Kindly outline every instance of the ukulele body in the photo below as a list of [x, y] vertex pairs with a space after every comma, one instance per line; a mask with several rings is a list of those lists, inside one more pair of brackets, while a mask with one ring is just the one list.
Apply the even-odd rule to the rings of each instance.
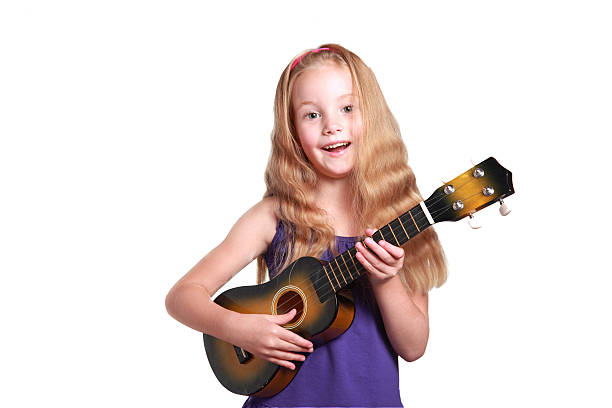
[[[316, 346], [324, 343], [338, 336], [347, 330], [352, 323], [355, 311], [353, 301], [342, 291], [335, 293], [327, 275], [318, 259], [311, 257], [304, 257], [298, 259], [271, 280], [259, 285], [232, 288], [220, 294], [214, 301], [224, 308], [241, 313], [274, 314], [285, 314], [295, 307], [297, 311], [295, 319], [282, 326], [309, 340]], [[299, 370], [303, 362], [295, 361], [295, 371], [251, 355], [248, 351], [204, 333], [204, 343], [207, 356], [214, 373], [223, 386], [237, 394], [265, 397], [275, 395], [288, 385]]]

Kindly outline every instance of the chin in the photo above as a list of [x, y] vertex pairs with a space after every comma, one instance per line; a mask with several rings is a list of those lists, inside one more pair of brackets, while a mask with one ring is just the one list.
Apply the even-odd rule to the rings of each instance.
[[351, 173], [352, 169], [351, 170], [340, 172], [319, 172], [319, 175], [329, 179], [339, 180], [347, 178]]

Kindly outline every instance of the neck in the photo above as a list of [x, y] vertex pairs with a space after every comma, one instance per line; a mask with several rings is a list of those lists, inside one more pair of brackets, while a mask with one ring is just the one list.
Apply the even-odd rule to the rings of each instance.
[[343, 179], [331, 179], [319, 180], [315, 194], [315, 199], [318, 207], [325, 210], [328, 224], [333, 227], [336, 235], [347, 236], [355, 236], [360, 234], [359, 229], [355, 224], [352, 215], [352, 192], [347, 177]]
[[[401, 246], [434, 223], [428, 216], [428, 211], [424, 210], [421, 204], [418, 204], [392, 221], [377, 230], [372, 236], [376, 243], [380, 240], [384, 240], [396, 246]], [[356, 257], [357, 250], [353, 247], [339, 255], [323, 266], [327, 279], [322, 279], [321, 285], [331, 285], [335, 293], [347, 287], [357, 279], [366, 274], [366, 270]]]
[[352, 195], [348, 176], [340, 179], [328, 178], [319, 176], [316, 189], [316, 198], [317, 202], [321, 208], [337, 208], [345, 209], [350, 208], [350, 202]]

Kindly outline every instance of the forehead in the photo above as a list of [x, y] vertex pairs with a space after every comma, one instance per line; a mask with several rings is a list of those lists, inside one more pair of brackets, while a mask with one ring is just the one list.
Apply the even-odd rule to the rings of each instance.
[[349, 98], [353, 92], [353, 86], [351, 76], [348, 68], [335, 64], [327, 64], [307, 69], [300, 74], [293, 84], [292, 95], [292, 104], [294, 108], [298, 108], [306, 102], [319, 103], [332, 102], [338, 99], [345, 98]]

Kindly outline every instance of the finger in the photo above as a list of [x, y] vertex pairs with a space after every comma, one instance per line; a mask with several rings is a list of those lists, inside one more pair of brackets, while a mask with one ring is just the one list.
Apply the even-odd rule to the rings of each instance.
[[360, 263], [365, 267], [366, 271], [375, 277], [380, 279], [384, 279], [386, 276], [384, 273], [380, 272], [369, 262], [368, 261], [361, 252], [357, 252], [356, 256]]
[[[378, 245], [386, 249], [394, 258], [398, 259], [404, 256], [404, 251], [402, 248], [382, 239], [378, 241]], [[366, 228], [366, 235], [373, 237], [374, 233], [379, 230], [374, 229]]]
[[282, 350], [274, 350], [269, 353], [269, 357], [274, 358], [276, 358], [280, 360], [293, 361], [300, 361], [300, 362], [304, 361], [306, 357], [304, 355], [281, 351]]
[[280, 339], [289, 343], [295, 344], [297, 346], [308, 350], [313, 348], [313, 343], [307, 340], [295, 333], [287, 329], [284, 329], [279, 337]]
[[284, 324], [290, 321], [294, 317], [296, 313], [296, 309], [292, 309], [288, 312], [283, 314], [277, 315], [266, 315], [267, 318], [271, 321], [278, 324]]
[[365, 266], [369, 266], [374, 268], [378, 268], [382, 267], [382, 263], [378, 257], [360, 242], [358, 242], [355, 246], [358, 250], [356, 255], [359, 259], [367, 262], [367, 265], [362, 262]]
[[287, 368], [291, 370], [294, 370], [296, 365], [288, 361], [276, 359], [277, 358], [273, 358], [269, 357], [271, 358], [265, 358], [269, 361], [280, 366], [282, 366]]
[[393, 262], [394, 262], [394, 258], [383, 249], [370, 238], [366, 238], [365, 244], [366, 242], [367, 246], [362, 243], [356, 245], [360, 253], [362, 253], [368, 262], [374, 267], [379, 269], [383, 269]]
[[280, 343], [278, 347], [278, 349], [286, 351], [290, 351], [302, 353], [304, 352], [311, 353], [314, 349], [310, 347], [303, 347], [290, 342], [285, 341], [281, 339], [279, 339]]
[[384, 263], [389, 264], [393, 262], [394, 260], [393, 256], [390, 255], [385, 248], [384, 248], [377, 243], [371, 238], [365, 238], [365, 245], [373, 251]]
[[[356, 254], [356, 256], [360, 263], [369, 271], [375, 269], [371, 262], [374, 257], [372, 254], [368, 253], [366, 248], [365, 251], [362, 247]], [[360, 245], [359, 243], [356, 245]]]
[[404, 255], [404, 249], [400, 247], [394, 245], [386, 241], [383, 240], [379, 242], [379, 245], [385, 249], [388, 253], [396, 259], [401, 259]]

